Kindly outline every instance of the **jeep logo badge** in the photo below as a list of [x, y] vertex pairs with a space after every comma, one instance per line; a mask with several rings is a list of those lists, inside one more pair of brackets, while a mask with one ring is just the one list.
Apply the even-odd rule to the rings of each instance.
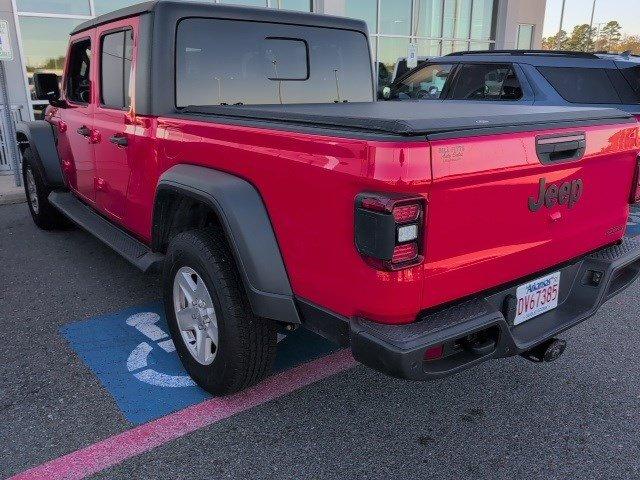
[[540, 178], [539, 183], [539, 190], [537, 199], [532, 196], [528, 198], [528, 207], [531, 212], [537, 212], [543, 205], [548, 208], [553, 207], [556, 203], [560, 205], [567, 205], [570, 209], [578, 202], [582, 195], [583, 191], [583, 183], [582, 179], [576, 179], [571, 181], [563, 182], [560, 186], [552, 184], [547, 187], [545, 178]]

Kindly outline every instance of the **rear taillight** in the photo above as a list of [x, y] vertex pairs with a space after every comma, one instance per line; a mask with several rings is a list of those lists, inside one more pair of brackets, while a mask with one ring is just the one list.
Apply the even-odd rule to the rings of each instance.
[[405, 223], [417, 220], [421, 212], [421, 206], [418, 204], [410, 204], [394, 207], [392, 212], [396, 223]]
[[637, 158], [636, 165], [630, 199], [630, 203], [633, 204], [640, 203], [640, 157]]
[[368, 263], [376, 268], [386, 270], [397, 270], [414, 266], [422, 262], [423, 258], [421, 250], [422, 240], [424, 235], [425, 203], [423, 198], [389, 194], [364, 193], [356, 196], [355, 221], [355, 241], [358, 251]]

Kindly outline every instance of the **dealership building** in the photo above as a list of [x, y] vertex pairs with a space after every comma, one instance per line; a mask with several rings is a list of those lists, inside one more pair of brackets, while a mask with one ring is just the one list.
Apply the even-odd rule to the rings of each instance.
[[[314, 12], [359, 18], [368, 24], [371, 37], [372, 53], [377, 66], [379, 79], [392, 78], [398, 64], [411, 51], [417, 51], [418, 58], [426, 58], [463, 50], [500, 49], [523, 49], [540, 47], [546, 0], [210, 0], [214, 3], [225, 3]], [[8, 21], [10, 38], [14, 53], [13, 60], [5, 62], [6, 80], [13, 114], [16, 119], [40, 118], [47, 103], [34, 98], [32, 77], [35, 72], [49, 72], [62, 73], [69, 32], [78, 24], [93, 17], [137, 2], [133, 0], [0, 0], [0, 20]], [[0, 173], [11, 173], [5, 147], [0, 152]], [[6, 128], [0, 128], [0, 144], [6, 136]]]

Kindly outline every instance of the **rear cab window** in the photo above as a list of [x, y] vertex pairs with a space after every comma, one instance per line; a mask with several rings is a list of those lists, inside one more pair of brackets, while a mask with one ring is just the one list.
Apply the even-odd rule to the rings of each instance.
[[455, 64], [430, 64], [417, 70], [403, 79], [392, 85], [389, 98], [400, 99], [422, 99], [437, 100], [443, 98], [443, 94], [449, 78]]
[[369, 47], [366, 37], [359, 32], [335, 29], [329, 32], [324, 28], [200, 18], [185, 18], [178, 23], [176, 46], [176, 106], [239, 105], [352, 102], [366, 102], [374, 100]]
[[449, 98], [457, 100], [519, 101], [523, 96], [523, 90], [520, 81], [512, 64], [462, 64], [456, 73], [454, 82]]

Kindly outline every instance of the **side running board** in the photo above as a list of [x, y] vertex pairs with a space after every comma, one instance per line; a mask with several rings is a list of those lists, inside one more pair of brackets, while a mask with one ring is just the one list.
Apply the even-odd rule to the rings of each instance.
[[48, 196], [49, 202], [53, 205], [72, 221], [82, 228], [95, 236], [114, 250], [132, 264], [144, 272], [150, 271], [160, 266], [165, 256], [153, 252], [145, 245], [113, 224], [76, 198], [73, 194], [66, 192], [54, 191]]

